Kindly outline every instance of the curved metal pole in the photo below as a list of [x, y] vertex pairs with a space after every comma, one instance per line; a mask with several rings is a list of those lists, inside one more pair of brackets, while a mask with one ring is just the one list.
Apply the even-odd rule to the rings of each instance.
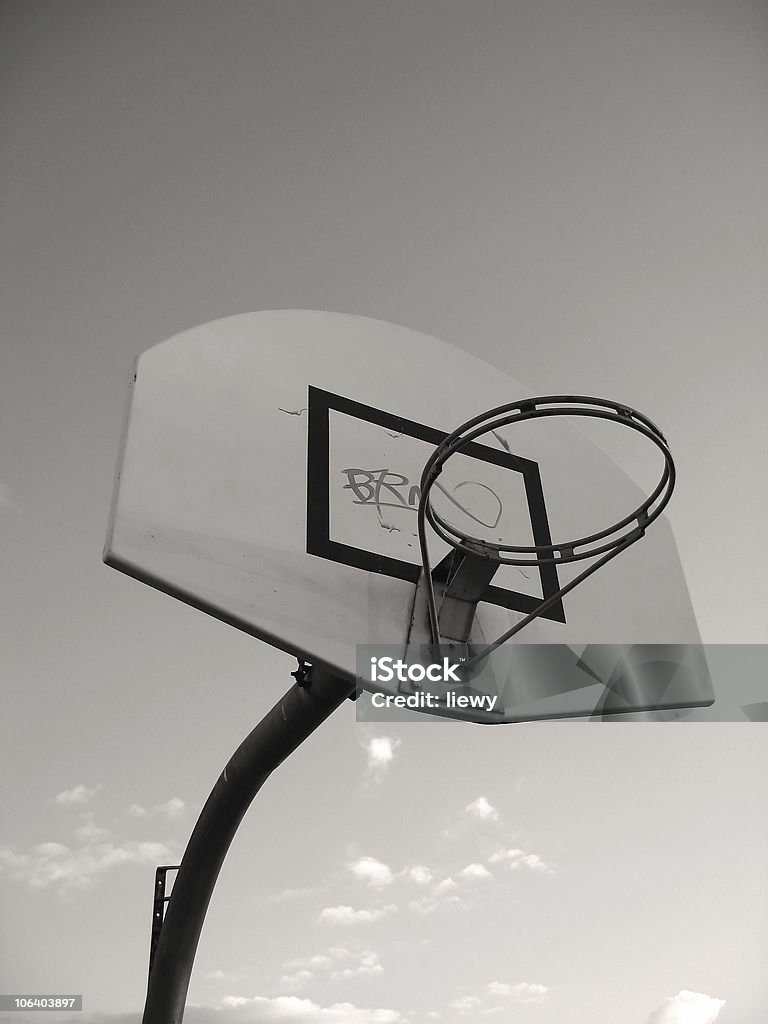
[[293, 686], [252, 731], [232, 756], [209, 796], [190, 838], [171, 894], [151, 969], [142, 1024], [181, 1024], [195, 955], [204, 919], [217, 877], [233, 837], [249, 805], [270, 774], [355, 690], [355, 680], [337, 677], [315, 665], [309, 683], [300, 682]]

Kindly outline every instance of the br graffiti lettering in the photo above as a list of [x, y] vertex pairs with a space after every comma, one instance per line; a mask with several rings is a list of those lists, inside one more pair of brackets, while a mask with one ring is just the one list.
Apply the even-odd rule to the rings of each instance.
[[[352, 492], [354, 504], [377, 508], [398, 508], [416, 511], [420, 497], [420, 488], [405, 476], [388, 468], [372, 469], [349, 468], [342, 471], [347, 481], [342, 488]], [[438, 482], [434, 484], [456, 508], [475, 522], [492, 530], [498, 525], [503, 513], [503, 506], [500, 498], [492, 488], [478, 481], [464, 480], [448, 488]], [[480, 516], [467, 507], [472, 488], [479, 489], [490, 495], [495, 514]]]

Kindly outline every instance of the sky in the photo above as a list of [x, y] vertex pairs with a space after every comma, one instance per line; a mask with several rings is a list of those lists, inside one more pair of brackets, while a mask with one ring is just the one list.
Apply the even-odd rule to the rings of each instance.
[[[680, 475], [669, 514], [705, 643], [764, 646], [768, 556], [761, 538], [766, 495], [766, 125], [768, 15], [763, 4], [744, 0], [459, 2], [455, 0], [183, 3], [8, 0], [0, 12], [2, 339], [0, 343], [0, 640], [3, 704], [0, 726], [0, 992], [82, 992], [88, 1024], [136, 1022], [143, 1006], [154, 866], [178, 859], [204, 799], [234, 747], [290, 684], [291, 659], [102, 565], [101, 558], [128, 375], [137, 353], [186, 328], [230, 314], [274, 308], [328, 309], [380, 318], [435, 335], [491, 362], [538, 393], [607, 394], [649, 413], [670, 438]], [[754, 723], [473, 726], [357, 722], [351, 703], [338, 711], [267, 783], [236, 837], [209, 909], [190, 990], [187, 1021], [397, 1024], [494, 1018], [536, 1024], [757, 1024], [766, 1000], [766, 726]]]

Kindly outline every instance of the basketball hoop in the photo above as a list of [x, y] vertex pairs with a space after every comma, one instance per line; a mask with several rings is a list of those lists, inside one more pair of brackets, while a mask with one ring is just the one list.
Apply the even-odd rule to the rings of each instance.
[[[441, 539], [475, 563], [479, 560], [504, 565], [543, 567], [579, 561], [590, 558], [598, 559], [575, 578], [542, 601], [535, 609], [466, 663], [468, 670], [490, 654], [609, 561], [644, 536], [646, 529], [663, 511], [670, 499], [675, 483], [675, 466], [666, 440], [656, 425], [641, 413], [625, 405], [609, 400], [579, 396], [548, 396], [528, 399], [496, 407], [463, 423], [438, 445], [426, 463], [421, 477], [418, 513], [418, 533], [431, 641], [435, 645], [440, 643], [438, 612], [427, 542], [426, 522]], [[466, 533], [450, 523], [434, 509], [429, 493], [447, 461], [481, 436], [509, 425], [532, 419], [563, 416], [582, 416], [612, 421], [641, 433], [659, 448], [664, 460], [664, 468], [658, 484], [644, 502], [612, 526], [579, 538], [543, 545], [521, 545], [493, 543]]]

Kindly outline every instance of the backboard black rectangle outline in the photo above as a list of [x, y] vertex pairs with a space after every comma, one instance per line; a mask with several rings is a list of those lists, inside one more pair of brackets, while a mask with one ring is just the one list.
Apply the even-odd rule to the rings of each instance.
[[[447, 436], [445, 432], [308, 385], [306, 551], [310, 554], [366, 571], [385, 575], [416, 584], [421, 570], [419, 565], [334, 541], [330, 535], [330, 440], [329, 417], [332, 410], [436, 446]], [[523, 477], [533, 537], [535, 546], [552, 544], [538, 463], [473, 441], [461, 453], [518, 473]], [[535, 611], [542, 601], [560, 589], [556, 565], [546, 565], [539, 568], [543, 599], [491, 584], [481, 599], [485, 602], [523, 613]], [[542, 618], [564, 623], [566, 619], [561, 599], [542, 614]]]

